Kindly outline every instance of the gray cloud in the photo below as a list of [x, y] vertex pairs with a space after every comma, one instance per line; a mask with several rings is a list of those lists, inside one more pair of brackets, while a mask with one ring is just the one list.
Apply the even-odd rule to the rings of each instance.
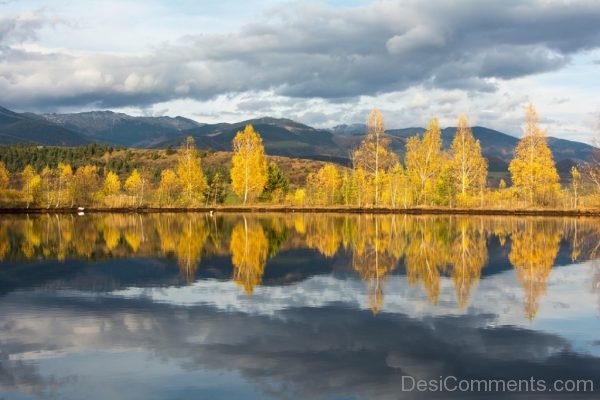
[[[35, 40], [38, 30], [53, 20], [39, 15], [6, 17], [0, 20], [0, 39], [2, 57], [6, 62], [0, 64], [0, 87], [5, 105], [19, 108], [93, 105], [99, 107], [147, 106], [159, 102], [183, 98], [206, 100], [222, 94], [252, 91], [269, 91], [286, 97], [337, 99], [399, 91], [416, 86], [477, 91], [494, 91], [497, 85], [489, 78], [510, 79], [558, 69], [567, 65], [572, 55], [581, 51], [598, 47], [600, 42], [600, 4], [583, 0], [566, 3], [541, 3], [537, 1], [482, 2], [466, 0], [459, 4], [455, 1], [425, 2], [380, 2], [358, 7], [340, 8], [294, 4], [274, 9], [255, 22], [242, 26], [238, 32], [206, 35], [188, 35], [173, 43], [163, 44], [142, 55], [80, 54], [60, 52], [42, 53], [13, 44]], [[246, 104], [249, 110], [259, 105]]]

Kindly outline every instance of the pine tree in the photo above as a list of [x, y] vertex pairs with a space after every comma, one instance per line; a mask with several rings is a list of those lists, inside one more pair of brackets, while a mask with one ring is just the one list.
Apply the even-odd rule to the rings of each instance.
[[263, 199], [278, 202], [285, 197], [289, 189], [289, 183], [287, 179], [279, 167], [275, 162], [270, 162], [268, 165], [268, 178], [261, 196]]

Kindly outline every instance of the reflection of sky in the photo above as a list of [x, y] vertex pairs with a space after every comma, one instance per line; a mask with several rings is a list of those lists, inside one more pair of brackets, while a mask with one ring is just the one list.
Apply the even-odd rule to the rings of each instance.
[[[404, 276], [392, 275], [384, 283], [385, 302], [384, 313], [397, 313], [419, 318], [430, 316], [469, 314], [492, 314], [498, 316], [493, 325], [508, 325], [551, 332], [566, 338], [581, 348], [600, 356], [600, 346], [592, 345], [598, 338], [597, 334], [600, 330], [598, 295], [590, 290], [590, 278], [592, 271], [592, 262], [553, 268], [546, 293], [539, 298], [540, 309], [532, 323], [524, 316], [523, 289], [517, 282], [514, 271], [510, 270], [482, 279], [471, 295], [468, 308], [461, 311], [457, 305], [454, 286], [451, 278], [442, 278], [439, 302], [434, 305], [427, 298], [421, 287], [411, 287]], [[158, 288], [144, 288], [132, 287], [112, 292], [110, 296], [129, 298], [144, 298], [152, 301], [182, 306], [207, 304], [224, 311], [233, 311], [254, 314], [277, 315], [278, 311], [291, 308], [310, 307], [321, 307], [338, 304], [363, 310], [369, 309], [367, 288], [363, 282], [353, 279], [337, 279], [330, 275], [319, 275], [289, 286], [258, 286], [250, 298], [234, 282], [203, 280], [188, 286], [177, 286]]]
[[389, 276], [385, 284], [385, 309], [375, 317], [369, 309], [366, 285], [355, 278], [318, 275], [287, 286], [258, 286], [252, 296], [246, 296], [241, 288], [231, 281], [201, 280], [189, 286], [130, 288], [95, 293], [70, 289], [15, 291], [3, 297], [0, 303], [0, 397], [12, 398], [12, 392], [17, 389], [22, 393], [54, 393], [59, 398], [115, 398], [138, 399], [203, 397], [210, 398], [250, 398], [257, 397], [292, 398], [322, 397], [333, 398], [407, 398], [399, 389], [402, 373], [428, 379], [449, 374], [479, 378], [559, 378], [600, 376], [599, 352], [593, 344], [599, 330], [597, 294], [590, 293], [591, 264], [584, 264], [553, 268], [546, 294], [540, 298], [540, 310], [532, 324], [523, 316], [523, 291], [511, 270], [485, 277], [473, 291], [468, 307], [462, 311], [457, 308], [452, 280], [443, 278], [439, 304], [431, 305], [420, 287], [410, 287], [402, 275]]

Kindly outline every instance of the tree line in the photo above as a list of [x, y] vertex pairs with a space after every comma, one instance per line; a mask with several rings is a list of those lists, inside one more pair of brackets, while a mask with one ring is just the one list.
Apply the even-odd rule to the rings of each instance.
[[[200, 155], [192, 137], [188, 137], [177, 151], [176, 166], [152, 172], [130, 166], [125, 159], [120, 168], [84, 163], [86, 157], [113, 151], [109, 146], [92, 145], [66, 150], [61, 148], [6, 151], [9, 168], [0, 161], [0, 205], [54, 208], [84, 206], [123, 207], [197, 207], [224, 203], [235, 204], [272, 203], [300, 206], [330, 206], [399, 208], [422, 207], [458, 207], [463, 208], [500, 207], [504, 208], [525, 207], [577, 208], [600, 205], [600, 154], [586, 164], [572, 167], [568, 184], [561, 186], [558, 172], [543, 129], [539, 125], [539, 116], [532, 104], [525, 109], [525, 131], [517, 146], [509, 166], [510, 182], [501, 179], [497, 188], [488, 186], [488, 164], [482, 154], [480, 142], [475, 139], [464, 114], [458, 118], [455, 136], [449, 149], [443, 151], [441, 131], [437, 118], [429, 121], [426, 132], [407, 139], [403, 161], [390, 147], [390, 139], [385, 134], [384, 116], [375, 107], [367, 117], [367, 134], [357, 149], [351, 152], [351, 168], [329, 163], [307, 176], [305, 184], [292, 188], [283, 172], [275, 162], [268, 163], [260, 134], [250, 124], [237, 133], [232, 142], [233, 152], [229, 174], [222, 170], [203, 170]], [[24, 154], [31, 160], [11, 178], [9, 169], [24, 163]]]

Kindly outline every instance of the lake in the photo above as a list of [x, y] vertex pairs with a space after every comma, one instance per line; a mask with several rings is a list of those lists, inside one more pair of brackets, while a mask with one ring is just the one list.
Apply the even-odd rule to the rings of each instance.
[[[174, 214], [0, 215], [0, 399], [184, 399], [193, 398], [222, 399], [382, 399], [472, 397], [574, 398], [565, 390], [578, 391], [577, 398], [597, 398], [600, 387], [600, 220], [581, 218], [290, 214]], [[503, 389], [467, 387], [493, 381]]]

